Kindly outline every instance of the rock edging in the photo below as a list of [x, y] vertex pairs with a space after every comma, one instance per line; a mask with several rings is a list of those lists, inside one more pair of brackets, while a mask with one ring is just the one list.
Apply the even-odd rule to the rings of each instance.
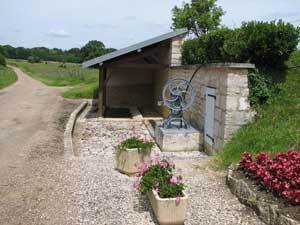
[[235, 175], [237, 166], [231, 165], [228, 169], [228, 171], [226, 179], [226, 183], [229, 188], [234, 195], [238, 198], [240, 202], [254, 209], [259, 218], [264, 222], [269, 225], [300, 225], [299, 222], [283, 214], [278, 204], [274, 201], [269, 201], [260, 197], [255, 187], [247, 182], [243, 179]]
[[64, 133], [64, 152], [65, 156], [72, 156], [74, 155], [73, 146], [73, 133], [76, 120], [80, 114], [85, 108], [88, 104], [88, 103], [89, 102], [85, 101], [81, 103], [71, 114], [66, 125]]

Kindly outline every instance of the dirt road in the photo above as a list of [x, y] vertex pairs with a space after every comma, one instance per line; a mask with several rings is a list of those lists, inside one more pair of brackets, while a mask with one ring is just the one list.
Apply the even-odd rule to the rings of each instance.
[[31, 78], [25, 74], [19, 69], [12, 67], [18, 76], [18, 81], [11, 86], [0, 91], [0, 224], [36, 224], [47, 223], [44, 221], [55, 222], [51, 217], [55, 217], [56, 212], [60, 210], [64, 210], [61, 201], [55, 201], [58, 199], [62, 199], [64, 182], [60, 182], [63, 162], [63, 131], [65, 123], [71, 111], [73, 111], [80, 102], [64, 100], [59, 94], [62, 88], [49, 87]]

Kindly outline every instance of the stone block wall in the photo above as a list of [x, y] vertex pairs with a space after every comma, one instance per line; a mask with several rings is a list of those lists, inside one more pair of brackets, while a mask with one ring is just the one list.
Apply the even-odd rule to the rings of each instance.
[[170, 47], [169, 60], [171, 66], [180, 66], [182, 64], [181, 47], [184, 41], [184, 36], [173, 38], [170, 43]]
[[[248, 83], [248, 69], [255, 67], [250, 64], [209, 64], [207, 65], [202, 65], [195, 76], [192, 82], [192, 85], [196, 92], [196, 95], [193, 106], [185, 113], [185, 117], [203, 134], [201, 139], [203, 148], [210, 154], [212, 154], [217, 150], [224, 146], [225, 142], [243, 125], [249, 122], [255, 114], [250, 110], [250, 105], [248, 101], [249, 94]], [[216, 95], [214, 115], [214, 142], [213, 146], [207, 146], [204, 142], [205, 111], [206, 97], [206, 87], [216, 88]], [[188, 66], [175, 66], [164, 72], [164, 78], [156, 79], [155, 86], [155, 95], [161, 95], [163, 86], [167, 80], [178, 78], [189, 80], [197, 68], [199, 66], [193, 65]], [[160, 80], [164, 84], [159, 84]]]

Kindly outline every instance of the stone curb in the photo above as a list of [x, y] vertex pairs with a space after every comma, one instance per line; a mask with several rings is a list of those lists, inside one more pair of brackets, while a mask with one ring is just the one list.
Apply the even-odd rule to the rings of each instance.
[[80, 114], [85, 108], [88, 104], [88, 103], [89, 102], [85, 101], [81, 103], [80, 106], [75, 109], [71, 114], [65, 128], [64, 135], [64, 155], [67, 156], [72, 156], [74, 155], [73, 146], [73, 139], [72, 141], [74, 127], [76, 122], [76, 120]]
[[298, 221], [288, 217], [282, 213], [275, 201], [267, 201], [258, 196], [257, 192], [254, 187], [246, 182], [241, 178], [238, 178], [234, 176], [237, 166], [231, 165], [228, 169], [228, 171], [226, 179], [226, 183], [232, 193], [238, 198], [240, 202], [252, 208], [263, 222], [269, 225], [300, 225]]

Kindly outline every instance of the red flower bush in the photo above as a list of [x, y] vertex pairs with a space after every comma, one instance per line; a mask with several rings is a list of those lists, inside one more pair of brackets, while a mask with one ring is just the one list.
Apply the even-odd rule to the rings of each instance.
[[258, 153], [256, 156], [256, 160], [253, 160], [253, 156], [249, 152], [244, 152], [240, 161], [239, 168], [245, 175], [257, 181], [262, 187], [268, 191], [272, 192], [275, 196], [282, 197], [288, 200], [288, 202], [294, 205], [300, 205], [300, 152], [289, 150], [284, 153], [277, 153], [272, 160], [266, 153]]

